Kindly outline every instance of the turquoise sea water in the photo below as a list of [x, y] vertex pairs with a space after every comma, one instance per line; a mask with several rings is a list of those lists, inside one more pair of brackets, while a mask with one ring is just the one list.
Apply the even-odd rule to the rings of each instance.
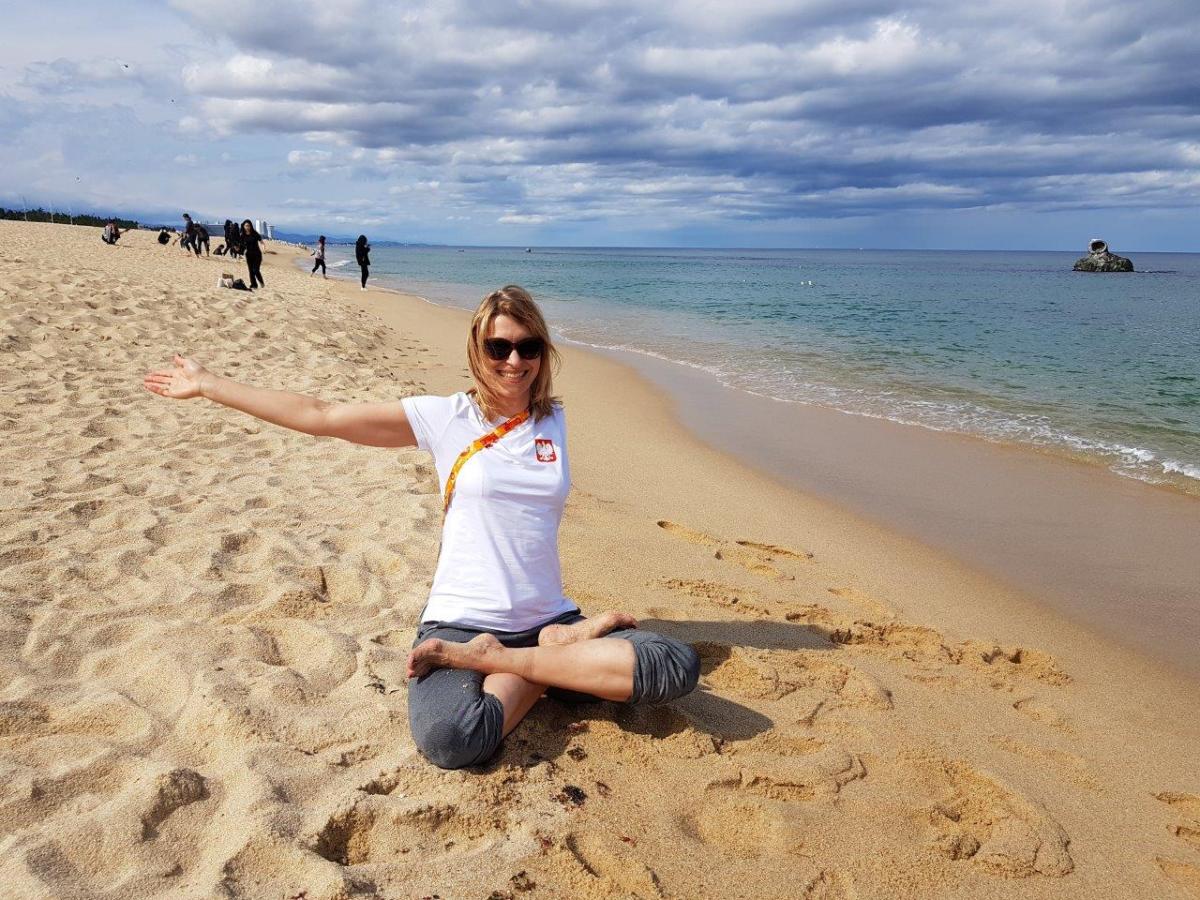
[[[509, 283], [523, 284], [539, 299], [556, 334], [582, 344], [652, 355], [706, 371], [729, 386], [784, 401], [813, 403], [853, 413], [1083, 456], [1125, 475], [1200, 494], [1200, 254], [1129, 253], [1140, 271], [1132, 275], [1075, 274], [1070, 267], [1080, 253], [1016, 252], [545, 249], [376, 247], [372, 252], [374, 282], [414, 292], [436, 303], [472, 308], [487, 290]], [[330, 247], [331, 271], [356, 274], [351, 247]]]

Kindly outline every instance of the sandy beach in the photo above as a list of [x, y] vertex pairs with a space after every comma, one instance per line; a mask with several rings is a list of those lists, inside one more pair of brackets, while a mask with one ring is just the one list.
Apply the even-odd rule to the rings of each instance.
[[0, 613], [4, 621], [0, 674], [0, 879], [5, 897], [404, 898], [742, 897], [747, 898], [1200, 898], [1200, 701], [1195, 682], [1063, 617], [1048, 603], [826, 500], [794, 490], [697, 439], [676, 419], [673, 402], [632, 369], [570, 347], [558, 382], [570, 423], [574, 487], [561, 534], [566, 589], [587, 614], [618, 607], [697, 648], [705, 664], [701, 690], [662, 709], [541, 702], [487, 767], [446, 773], [424, 762], [408, 737], [404, 661], [434, 571], [442, 506], [431, 461], [424, 452], [369, 449], [290, 433], [206, 402], [170, 403], [142, 390], [141, 374], [181, 352], [228, 376], [339, 400], [382, 400], [465, 388], [464, 312], [300, 271], [293, 246], [267, 244], [265, 288], [252, 295], [215, 287], [223, 270], [245, 278], [244, 264], [192, 257], [136, 231], [107, 248], [94, 229], [0, 221]]

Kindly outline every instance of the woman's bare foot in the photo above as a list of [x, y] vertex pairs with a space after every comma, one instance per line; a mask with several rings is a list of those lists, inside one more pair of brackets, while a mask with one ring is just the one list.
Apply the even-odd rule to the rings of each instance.
[[637, 627], [637, 620], [631, 615], [621, 612], [612, 611], [572, 624], [558, 624], [546, 626], [539, 634], [538, 644], [543, 646], [565, 644], [601, 637], [617, 629]]
[[503, 652], [505, 648], [492, 634], [483, 633], [466, 643], [429, 639], [412, 649], [407, 659], [407, 674], [409, 678], [420, 677], [437, 668], [469, 669], [489, 673], [494, 669], [489, 663], [494, 661], [498, 652]]

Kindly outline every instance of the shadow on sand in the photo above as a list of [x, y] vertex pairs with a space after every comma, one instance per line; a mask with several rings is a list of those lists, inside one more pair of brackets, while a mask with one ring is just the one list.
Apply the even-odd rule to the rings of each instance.
[[[576, 737], [589, 729], [592, 722], [612, 722], [629, 735], [670, 742], [680, 755], [691, 756], [705, 752], [705, 744], [714, 749], [722, 742], [746, 740], [770, 730], [775, 724], [769, 717], [700, 686], [695, 692], [661, 707], [631, 706], [602, 701], [569, 702], [548, 697], [542, 700], [506, 741], [502, 753], [484, 768], [491, 769], [503, 766], [532, 766], [566, 756], [578, 761], [586, 754]], [[638, 629], [657, 632], [695, 646], [706, 661], [726, 658], [736, 646], [768, 650], [830, 650], [836, 647], [819, 628], [777, 621], [677, 620], [646, 619], [641, 621]], [[687, 741], [689, 733], [708, 740]]]

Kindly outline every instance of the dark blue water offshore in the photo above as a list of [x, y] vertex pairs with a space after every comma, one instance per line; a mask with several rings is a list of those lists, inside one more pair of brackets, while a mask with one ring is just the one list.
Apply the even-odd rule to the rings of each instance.
[[[375, 247], [371, 277], [378, 283], [414, 292], [438, 303], [472, 308], [489, 289], [516, 282], [533, 291], [558, 335], [580, 343], [653, 355], [707, 371], [728, 385], [784, 401], [815, 403], [849, 412], [1080, 455], [1133, 477], [1200, 493], [1200, 254], [1130, 253], [1140, 271], [1131, 275], [1073, 273], [1077, 253], [910, 251], [569, 249]], [[356, 272], [349, 247], [329, 248], [335, 272]]]

